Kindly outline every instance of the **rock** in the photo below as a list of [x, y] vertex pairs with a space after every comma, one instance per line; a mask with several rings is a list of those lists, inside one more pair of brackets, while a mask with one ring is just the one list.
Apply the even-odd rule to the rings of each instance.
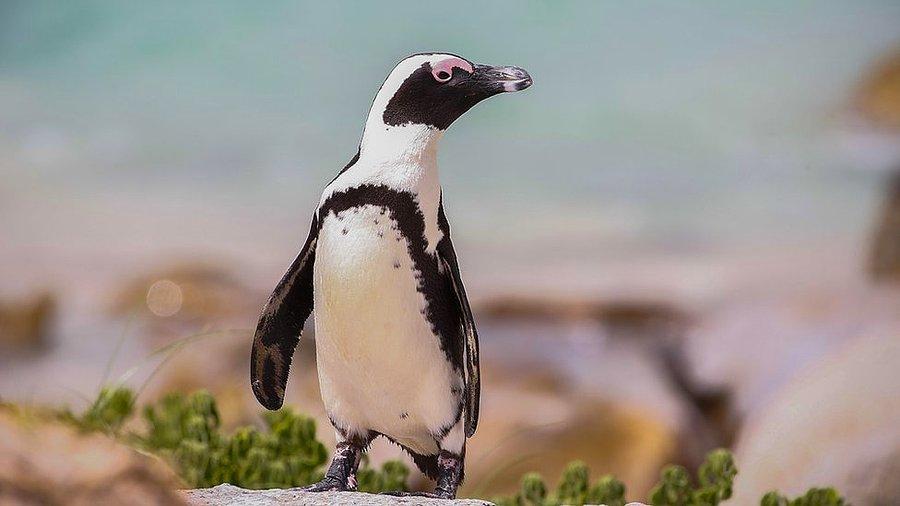
[[855, 108], [863, 117], [879, 126], [895, 129], [900, 129], [900, 50], [897, 50], [885, 57], [866, 78], [857, 91], [854, 101]]
[[[855, 109], [868, 124], [886, 132], [893, 132], [886, 138], [896, 146], [900, 140], [895, 134], [900, 133], [900, 49], [897, 49], [880, 62], [859, 87], [853, 100]], [[900, 283], [900, 168], [894, 167], [890, 180], [885, 182], [886, 193], [870, 248], [868, 269], [874, 280]]]
[[560, 378], [548, 371], [541, 372], [532, 367], [526, 371], [505, 371], [496, 366], [485, 369], [484, 382], [493, 386], [482, 394], [485, 411], [476, 434], [467, 446], [467, 478], [461, 490], [463, 495], [489, 498], [518, 492], [524, 473], [536, 472], [542, 475], [553, 488], [570, 461], [581, 460], [587, 464], [594, 478], [611, 473], [627, 484], [628, 491], [635, 496], [645, 495], [658, 478], [660, 468], [677, 457], [680, 445], [675, 430], [652, 413], [627, 404], [574, 391]]
[[191, 506], [258, 506], [281, 505], [310, 506], [354, 506], [426, 505], [443, 506], [459, 505], [476, 506], [492, 505], [492, 503], [475, 499], [442, 500], [423, 497], [401, 497], [354, 492], [330, 492], [312, 493], [294, 489], [248, 490], [228, 484], [223, 484], [215, 487], [206, 489], [186, 490], [182, 492]]
[[140, 506], [164, 504], [177, 506], [185, 503], [176, 491], [179, 482], [166, 465], [156, 459], [141, 454], [102, 435], [84, 435], [65, 425], [47, 420], [45, 414], [0, 405], [0, 504], [105, 505], [127, 504]]
[[628, 336], [658, 333], [666, 327], [682, 328], [690, 322], [690, 316], [682, 310], [667, 302], [650, 300], [605, 300], [599, 299], [509, 295], [483, 301], [475, 309], [479, 316], [491, 319], [516, 319], [563, 322], [568, 321], [594, 321], [603, 326], [610, 334]]
[[843, 283], [839, 286], [815, 287], [801, 287], [787, 293], [776, 292], [737, 297], [712, 310], [688, 336], [687, 345], [688, 365], [696, 382], [709, 388], [731, 390], [733, 397], [734, 415], [741, 424], [749, 416], [759, 412], [802, 370], [841, 348], [861, 335], [900, 334], [900, 291], [887, 286], [874, 288], [858, 278]]
[[808, 368], [797, 377], [755, 416], [751, 417], [737, 444], [735, 458], [739, 471], [734, 484], [733, 504], [753, 504], [767, 491], [776, 489], [789, 496], [800, 495], [810, 487], [833, 486], [851, 503], [865, 505], [895, 504], [900, 494], [900, 481], [896, 480], [900, 467], [900, 399], [896, 387], [900, 382], [900, 341], [895, 333], [886, 333], [881, 337], [858, 339]]
[[187, 262], [156, 270], [126, 283], [111, 297], [112, 303], [108, 309], [112, 316], [127, 317], [136, 313], [151, 317], [150, 323], [158, 327], [157, 331], [200, 327], [211, 324], [238, 323], [245, 327], [248, 319], [254, 320], [264, 301], [263, 295], [250, 290], [226, 269], [216, 265], [201, 262], [197, 263]]
[[32, 351], [47, 347], [50, 340], [50, 334], [57, 307], [55, 298], [50, 293], [43, 293], [28, 300], [3, 302], [0, 306], [0, 346], [11, 351]]
[[898, 166], [887, 185], [887, 190], [871, 245], [869, 263], [869, 272], [873, 279], [880, 282], [900, 283], [900, 168]]

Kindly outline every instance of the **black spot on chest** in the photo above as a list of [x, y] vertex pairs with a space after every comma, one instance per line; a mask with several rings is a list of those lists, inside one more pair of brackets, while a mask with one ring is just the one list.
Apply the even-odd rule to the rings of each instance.
[[[463, 370], [464, 340], [461, 335], [461, 312], [449, 274], [441, 272], [439, 257], [426, 251], [425, 220], [415, 196], [408, 192], [399, 191], [383, 185], [362, 185], [334, 193], [323, 202], [318, 213], [320, 229], [325, 217], [331, 214], [337, 215], [341, 212], [367, 205], [381, 207], [384, 214], [395, 223], [394, 227], [399, 234], [396, 240], [407, 239], [407, 252], [412, 262], [418, 291], [427, 303], [423, 313], [431, 328], [433, 333], [439, 337], [441, 346], [448, 360], [456, 370]], [[440, 223], [441, 229], [446, 233], [445, 223]], [[439, 221], [445, 221], [446, 217], [439, 217]]]

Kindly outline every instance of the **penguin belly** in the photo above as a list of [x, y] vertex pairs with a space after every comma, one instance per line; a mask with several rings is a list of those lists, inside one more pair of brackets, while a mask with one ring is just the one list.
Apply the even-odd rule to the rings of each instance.
[[325, 216], [320, 230], [314, 268], [314, 305], [318, 377], [326, 411], [334, 424], [348, 434], [365, 434], [371, 430], [385, 435], [420, 454], [436, 454], [439, 450], [434, 437], [452, 423], [459, 410], [459, 398], [451, 392], [461, 392], [463, 381], [459, 373], [454, 371], [424, 315], [426, 300], [418, 290], [417, 271], [408, 251], [409, 241], [401, 233], [389, 210], [380, 206], [365, 205]]

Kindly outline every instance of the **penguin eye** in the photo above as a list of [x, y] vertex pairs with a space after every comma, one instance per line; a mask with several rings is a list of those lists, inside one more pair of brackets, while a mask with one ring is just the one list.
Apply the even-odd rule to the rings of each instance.
[[450, 57], [431, 63], [431, 72], [435, 80], [440, 83], [446, 83], [452, 79], [454, 69], [457, 68], [464, 72], [471, 74], [473, 71], [473, 66], [468, 62], [457, 57]]
[[441, 69], [433, 72], [433, 76], [439, 83], [444, 83], [450, 80], [452, 76], [452, 74], [446, 70]]

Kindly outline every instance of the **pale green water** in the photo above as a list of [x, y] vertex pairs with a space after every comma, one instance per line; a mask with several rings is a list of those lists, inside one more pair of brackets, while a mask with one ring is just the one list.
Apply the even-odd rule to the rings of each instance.
[[2, 260], [3, 271], [15, 272], [70, 260], [72, 269], [105, 252], [125, 264], [159, 254], [233, 254], [249, 264], [280, 260], [300, 242], [319, 190], [354, 152], [371, 97], [394, 62], [410, 52], [450, 50], [476, 61], [519, 65], [531, 71], [536, 83], [529, 91], [483, 103], [455, 125], [445, 139], [441, 159], [446, 197], [460, 246], [476, 257], [507, 253], [526, 265], [552, 254], [573, 262], [641, 251], [703, 252], [733, 246], [767, 247], [786, 238], [801, 245], [807, 240], [857, 241], [864, 237], [880, 179], [875, 173], [856, 170], [859, 164], [841, 146], [835, 131], [840, 112], [859, 77], [884, 52], [900, 42], [900, 2], [530, 2], [381, 2], [377, 3], [229, 2], [5, 1], [0, 6], [0, 222], [8, 249]]

